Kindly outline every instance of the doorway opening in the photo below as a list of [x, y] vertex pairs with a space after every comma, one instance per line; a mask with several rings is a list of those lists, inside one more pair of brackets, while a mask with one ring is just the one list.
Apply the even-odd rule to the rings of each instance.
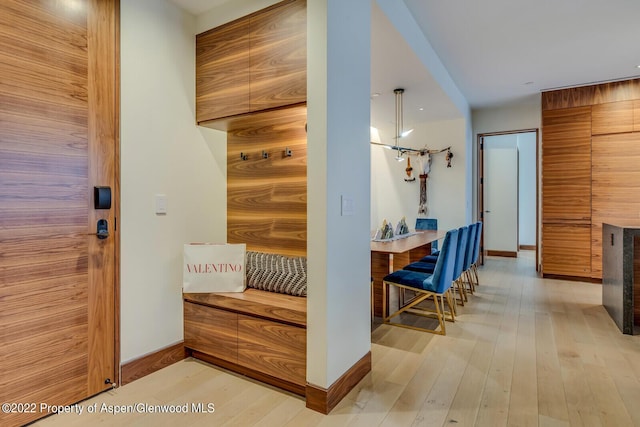
[[512, 131], [478, 134], [477, 144], [478, 162], [477, 175], [478, 191], [477, 196], [478, 204], [477, 217], [483, 224], [480, 255], [482, 264], [486, 255], [516, 257], [520, 251], [535, 251], [535, 270], [539, 271], [538, 204], [538, 128]]

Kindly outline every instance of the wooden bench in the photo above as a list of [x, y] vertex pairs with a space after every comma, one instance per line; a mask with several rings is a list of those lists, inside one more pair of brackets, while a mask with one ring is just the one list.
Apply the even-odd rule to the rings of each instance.
[[244, 293], [183, 293], [184, 315], [184, 344], [191, 356], [298, 394], [304, 396], [306, 380], [306, 298], [293, 296], [248, 288]]

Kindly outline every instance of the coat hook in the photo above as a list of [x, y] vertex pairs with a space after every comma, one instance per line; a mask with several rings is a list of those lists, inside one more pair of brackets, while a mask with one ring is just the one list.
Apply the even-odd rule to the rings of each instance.
[[240, 156], [241, 160], [247, 160], [248, 158], [248, 156], [242, 152], [241, 151]]
[[267, 159], [269, 156], [268, 152], [266, 150], [262, 150], [262, 158]]
[[287, 157], [291, 157], [292, 155], [292, 150], [287, 147], [286, 146], [284, 153], [285, 156]]

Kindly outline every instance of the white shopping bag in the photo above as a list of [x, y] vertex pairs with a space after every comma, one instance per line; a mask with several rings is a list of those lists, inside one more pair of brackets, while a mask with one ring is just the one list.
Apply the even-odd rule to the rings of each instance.
[[183, 293], [233, 292], [244, 292], [246, 285], [245, 263], [246, 249], [246, 244], [224, 244], [193, 243], [184, 245]]

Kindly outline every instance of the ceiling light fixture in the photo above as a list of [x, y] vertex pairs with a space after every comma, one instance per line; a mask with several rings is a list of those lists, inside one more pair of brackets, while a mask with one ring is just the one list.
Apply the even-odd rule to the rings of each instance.
[[403, 97], [404, 89], [398, 88], [394, 90], [396, 105], [396, 134], [395, 138], [396, 140], [395, 148], [397, 151], [397, 156], [394, 158], [398, 161], [403, 161], [404, 159], [402, 156], [401, 148], [399, 146], [399, 139], [407, 136], [414, 130], [412, 129], [404, 131], [403, 124]]
[[[450, 146], [442, 149], [428, 149], [427, 147], [418, 149], [399, 146], [399, 139], [405, 137], [411, 133], [413, 129], [403, 131], [403, 101], [402, 97], [405, 89], [399, 88], [394, 90], [396, 103], [396, 129], [395, 144], [393, 145], [382, 143], [379, 134], [378, 129], [372, 126], [370, 128], [370, 143], [373, 145], [378, 145], [388, 149], [396, 150], [397, 154], [395, 158], [399, 162], [404, 160], [403, 155], [410, 155], [429, 156], [435, 154], [446, 152], [447, 167], [451, 167], [451, 159], [453, 156]], [[409, 163], [407, 169], [411, 168]]]

